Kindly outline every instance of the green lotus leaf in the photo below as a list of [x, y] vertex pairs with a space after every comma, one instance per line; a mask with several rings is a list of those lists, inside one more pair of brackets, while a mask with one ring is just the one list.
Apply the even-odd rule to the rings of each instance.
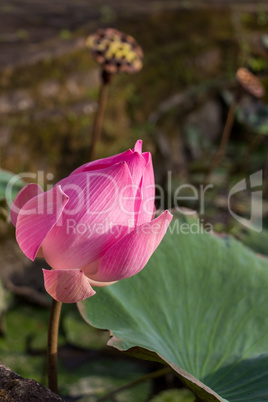
[[247, 108], [243, 108], [238, 105], [237, 112], [237, 117], [239, 122], [244, 125], [257, 134], [268, 135], [268, 106], [261, 101], [257, 102], [253, 100], [252, 101], [251, 107]]
[[209, 234], [197, 224], [197, 219], [187, 219], [183, 218], [173, 220], [164, 239], [144, 269], [137, 275], [105, 288], [98, 288], [95, 296], [79, 303], [78, 307], [85, 320], [93, 326], [111, 331], [112, 337], [108, 344], [121, 350], [133, 352], [140, 357], [161, 359], [172, 367], [181, 379], [201, 401], [259, 402], [268, 400], [268, 260], [258, 255], [238, 241], [229, 236], [221, 238]]
[[15, 174], [6, 170], [0, 169], [0, 201], [2, 200], [6, 200], [9, 206], [10, 206], [16, 195], [21, 189], [21, 188], [25, 186], [25, 182], [23, 182], [19, 176], [20, 175], [15, 175]]
[[268, 50], [268, 35], [264, 35], [261, 37], [261, 41], [266, 50]]
[[[239, 123], [254, 133], [264, 135], [268, 135], [268, 105], [260, 100], [256, 101], [253, 97], [249, 99], [248, 98], [248, 102], [244, 104], [238, 104], [236, 108], [236, 118]], [[226, 91], [222, 91], [221, 95], [226, 105], [230, 106], [233, 102], [234, 98], [230, 91], [224, 90]]]
[[268, 254], [268, 230], [264, 229], [260, 232], [255, 231], [247, 228], [242, 228], [244, 229], [239, 228], [241, 229], [236, 233], [235, 234], [237, 238], [241, 240], [244, 244], [256, 252], [267, 256]]

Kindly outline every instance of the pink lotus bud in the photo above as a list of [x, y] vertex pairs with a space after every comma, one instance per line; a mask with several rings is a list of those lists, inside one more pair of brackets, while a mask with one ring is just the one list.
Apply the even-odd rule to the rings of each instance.
[[16, 228], [16, 236], [18, 244], [26, 256], [32, 260], [37, 256], [43, 256], [53, 270], [43, 270], [46, 290], [56, 300], [67, 303], [77, 302], [96, 294], [91, 286], [106, 286], [121, 279], [130, 277], [138, 273], [145, 265], [161, 241], [172, 218], [171, 214], [167, 211], [153, 220], [155, 191], [154, 177], [151, 154], [147, 152], [142, 153], [142, 141], [138, 141], [133, 149], [114, 156], [88, 163], [80, 167], [58, 183], [50, 190], [45, 192], [36, 184], [29, 184], [19, 192], [11, 207], [11, 219]]

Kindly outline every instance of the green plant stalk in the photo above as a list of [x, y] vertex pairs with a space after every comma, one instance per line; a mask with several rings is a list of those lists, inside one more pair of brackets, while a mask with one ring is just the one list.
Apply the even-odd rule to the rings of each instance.
[[108, 96], [108, 88], [111, 81], [111, 74], [107, 73], [104, 69], [102, 72], [102, 78], [100, 91], [99, 96], [98, 107], [94, 123], [90, 153], [90, 161], [92, 161], [96, 159], [96, 148], [101, 136], [102, 127], [103, 127], [104, 114], [107, 102]]
[[49, 389], [55, 393], [58, 393], [58, 381], [57, 379], [58, 375], [57, 371], [58, 343], [58, 335], [60, 316], [61, 311], [62, 303], [53, 299], [52, 298], [52, 302], [50, 312], [48, 333], [47, 354], [47, 363], [48, 385]]

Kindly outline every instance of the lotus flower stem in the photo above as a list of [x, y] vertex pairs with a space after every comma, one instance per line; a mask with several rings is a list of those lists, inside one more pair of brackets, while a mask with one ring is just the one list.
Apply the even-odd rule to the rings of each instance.
[[111, 74], [110, 74], [104, 70], [102, 72], [102, 79], [100, 91], [99, 95], [98, 108], [96, 115], [93, 129], [91, 146], [90, 153], [90, 160], [92, 161], [96, 159], [96, 148], [98, 143], [100, 139], [102, 128], [103, 126], [104, 114], [107, 102], [108, 94], [108, 89], [111, 79]]
[[231, 105], [229, 109], [224, 129], [222, 135], [221, 141], [219, 147], [214, 156], [210, 165], [207, 173], [204, 179], [204, 187], [208, 184], [211, 174], [220, 163], [225, 153], [228, 143], [233, 125], [235, 117], [235, 112], [237, 104], [236, 100]]
[[60, 315], [61, 311], [62, 303], [53, 299], [52, 300], [49, 322], [48, 334], [47, 355], [47, 364], [48, 382], [48, 386], [53, 393], [58, 393], [57, 369], [58, 340], [58, 334]]

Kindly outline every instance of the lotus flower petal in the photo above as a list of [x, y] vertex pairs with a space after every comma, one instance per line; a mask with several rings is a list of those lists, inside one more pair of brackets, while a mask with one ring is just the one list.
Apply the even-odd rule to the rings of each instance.
[[143, 153], [143, 156], [146, 161], [146, 165], [144, 171], [141, 184], [141, 194], [142, 200], [138, 216], [137, 225], [141, 225], [152, 220], [154, 214], [155, 208], [154, 201], [155, 203], [155, 185], [152, 158], [150, 153]]
[[56, 269], [83, 269], [90, 264], [104, 255], [109, 248], [127, 233], [129, 227], [134, 226], [134, 201], [132, 183], [132, 179], [128, 167], [126, 163], [120, 163], [109, 168], [98, 171], [89, 172], [70, 176], [59, 182], [65, 192], [69, 197], [69, 202], [62, 216], [61, 224], [54, 227], [46, 238], [42, 246], [44, 257], [50, 266]]
[[122, 162], [127, 161], [130, 156], [135, 152], [137, 152], [141, 154], [142, 150], [142, 141], [138, 140], [135, 145], [134, 149], [132, 150], [128, 150], [124, 152], [105, 158], [93, 161], [85, 164], [74, 170], [71, 174], [71, 175], [83, 172], [102, 169], [106, 168], [118, 163]]
[[95, 293], [90, 284], [87, 278], [81, 270], [47, 270], [43, 269], [44, 278], [46, 291], [56, 300], [65, 303], [74, 303], [85, 299], [94, 295]]
[[110, 248], [104, 256], [101, 262], [98, 270], [96, 274], [90, 276], [91, 279], [95, 281], [116, 281], [130, 277], [136, 274], [145, 266], [152, 254], [158, 246], [167, 230], [168, 226], [172, 219], [172, 215], [167, 211], [165, 211], [160, 216], [149, 223], [146, 223], [138, 227], [123, 238]]
[[55, 186], [50, 190], [41, 194], [29, 200], [21, 209], [17, 217], [16, 234], [17, 241], [20, 247], [26, 256], [32, 260], [34, 260], [41, 245], [49, 232], [58, 221], [69, 199], [69, 198], [62, 190], [60, 186]]
[[138, 152], [134, 152], [126, 158], [126, 162], [128, 166], [133, 182], [137, 187], [138, 188], [140, 184], [143, 173], [144, 175], [144, 170], [146, 165], [146, 161], [143, 156], [139, 153]]
[[126, 162], [129, 168], [130, 172], [133, 182], [133, 195], [135, 199], [134, 203], [135, 221], [135, 225], [137, 224], [142, 201], [141, 186], [142, 178], [144, 173], [146, 162], [143, 156], [139, 153], [135, 151], [126, 159]]
[[21, 208], [31, 199], [36, 196], [42, 193], [43, 193], [43, 191], [39, 185], [34, 183], [31, 183], [22, 188], [17, 195], [14, 200], [11, 207], [10, 213], [10, 217], [12, 222], [15, 227], [16, 225], [17, 220], [18, 212], [19, 214]]
[[133, 151], [134, 153], [134, 151], [140, 153], [141, 155], [142, 151], [142, 140], [138, 140], [135, 145]]
[[104, 169], [113, 165], [119, 163], [126, 161], [126, 158], [130, 156], [133, 152], [129, 150], [122, 153], [109, 157], [93, 161], [85, 164], [74, 170], [71, 174], [71, 175], [83, 172], [86, 172], [96, 170]]

